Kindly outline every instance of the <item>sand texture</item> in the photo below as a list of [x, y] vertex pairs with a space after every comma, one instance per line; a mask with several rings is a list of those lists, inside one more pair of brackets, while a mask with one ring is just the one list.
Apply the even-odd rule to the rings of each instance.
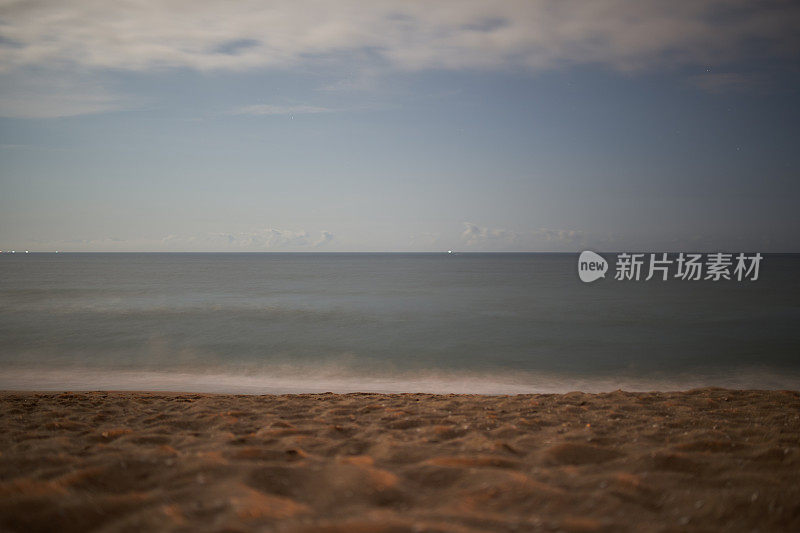
[[177, 531], [384, 532], [427, 531], [458, 532], [511, 531], [800, 531], [800, 397], [799, 393], [706, 389], [680, 393], [627, 393], [505, 396], [340, 394], [251, 396], [156, 393], [0, 393], [0, 531]]

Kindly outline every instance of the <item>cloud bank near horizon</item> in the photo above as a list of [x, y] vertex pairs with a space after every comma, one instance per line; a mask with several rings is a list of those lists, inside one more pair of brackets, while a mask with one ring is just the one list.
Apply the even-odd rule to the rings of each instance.
[[34, 251], [178, 251], [311, 251], [323, 251], [336, 237], [331, 231], [322, 231], [315, 234], [305, 230], [289, 230], [274, 228], [264, 228], [239, 232], [214, 232], [191, 235], [170, 234], [162, 238], [148, 238], [144, 237], [130, 238], [105, 237], [52, 241], [32, 240]]
[[[497, 228], [483, 227], [470, 222], [464, 222], [464, 229], [460, 236], [461, 243], [468, 249], [486, 249], [515, 247], [520, 250], [541, 250], [574, 251], [586, 245], [590, 238], [585, 232], [576, 230], [539, 228], [526, 231], [520, 231]], [[597, 236], [592, 236], [593, 241], [598, 241]]]

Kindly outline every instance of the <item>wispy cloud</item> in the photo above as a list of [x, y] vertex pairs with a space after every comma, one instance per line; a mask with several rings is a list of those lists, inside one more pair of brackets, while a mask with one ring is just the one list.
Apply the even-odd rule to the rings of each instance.
[[640, 68], [666, 60], [694, 62], [728, 58], [753, 38], [778, 47], [796, 47], [799, 9], [795, 2], [752, 2], [724, 0], [698, 0], [690, 2], [599, 0], [588, 3], [583, 1], [449, 0], [430, 2], [344, 0], [324, 3], [299, 0], [237, 3], [197, 0], [187, 9], [185, 3], [154, 0], [122, 4], [112, 2], [43, 0], [38, 2], [4, 2], [0, 14], [3, 24], [0, 45], [0, 68], [7, 69], [27, 65], [73, 65], [134, 70], [169, 67], [241, 69], [268, 66], [284, 66], [327, 55], [367, 51], [402, 68], [484, 68], [513, 64], [536, 69], [566, 63], [603, 64], [622, 69]]
[[[0, 116], [16, 118], [54, 118], [99, 113], [122, 109], [132, 104], [130, 98], [110, 91], [102, 82], [92, 77], [82, 77], [74, 73], [62, 71], [45, 71], [27, 68], [11, 73], [0, 74], [0, 84], [4, 87], [0, 97]], [[0, 46], [0, 57], [2, 57], [2, 46]]]
[[482, 245], [492, 243], [512, 244], [518, 240], [519, 235], [515, 232], [504, 229], [491, 229], [486, 227], [482, 227], [470, 222], [464, 222], [465, 227], [461, 235], [461, 239], [467, 246]]
[[35, 240], [31, 242], [42, 250], [86, 251], [265, 251], [294, 251], [322, 249], [336, 238], [332, 232], [324, 231], [314, 234], [304, 230], [289, 230], [274, 228], [264, 228], [240, 232], [213, 232], [190, 235], [172, 234], [159, 238], [150, 238], [140, 237], [134, 238], [100, 237], [54, 241]]
[[319, 248], [329, 243], [334, 240], [334, 233], [327, 231], [322, 231], [319, 239], [313, 242], [313, 247]]
[[224, 232], [208, 234], [199, 238], [201, 242], [205, 241], [206, 243], [225, 248], [233, 248], [253, 250], [297, 249], [302, 248], [318, 248], [332, 241], [335, 237], [331, 232], [323, 231], [316, 238], [310, 233], [304, 230], [286, 230], [274, 228], [266, 228], [246, 232], [228, 233]]
[[565, 250], [571, 250], [578, 246], [584, 246], [587, 241], [587, 235], [582, 231], [567, 229], [559, 229], [539, 228], [521, 231], [517, 231], [499, 228], [483, 227], [470, 222], [465, 222], [463, 231], [460, 236], [461, 241], [466, 247], [479, 249], [494, 250], [504, 249], [509, 250]]
[[748, 74], [733, 72], [707, 72], [702, 74], [693, 76], [689, 78], [689, 82], [693, 85], [709, 93], [715, 94], [763, 91], [769, 87], [769, 82], [764, 76], [757, 74]]
[[[108, 70], [140, 72], [176, 68], [209, 71], [247, 71], [256, 69], [313, 67], [329, 61], [351, 76], [324, 87], [333, 90], [350, 89], [372, 83], [364, 71], [374, 69], [411, 71], [429, 69], [520, 69], [532, 71], [575, 65], [593, 65], [624, 71], [658, 68], [667, 65], [702, 65], [731, 63], [756, 50], [763, 54], [796, 53], [800, 47], [800, 3], [783, 1], [699, 0], [683, 2], [606, 0], [528, 0], [442, 0], [431, 2], [392, 0], [318, 2], [310, 0], [288, 0], [232, 2], [197, 0], [191, 3], [150, 0], [122, 3], [114, 2], [42, 0], [35, 2], [0, 2], [0, 82], [4, 87], [0, 115], [33, 117], [66, 116], [122, 108], [119, 98], [96, 83], [95, 74]], [[250, 112], [267, 114], [328, 112], [322, 108], [300, 106], [295, 112], [283, 106], [251, 106]], [[36, 83], [33, 91], [8, 91], [9, 80], [28, 77]], [[54, 72], [85, 86], [59, 88], [48, 82]], [[42, 73], [38, 81], [30, 77], [32, 72]]]
[[329, 113], [339, 111], [336, 109], [323, 107], [304, 105], [290, 105], [286, 106], [263, 104], [258, 104], [238, 108], [234, 110], [234, 114], [259, 115], [291, 115], [312, 114]]

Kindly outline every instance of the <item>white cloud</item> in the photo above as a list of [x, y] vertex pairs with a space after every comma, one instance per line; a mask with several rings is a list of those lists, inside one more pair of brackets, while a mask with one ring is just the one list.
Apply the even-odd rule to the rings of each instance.
[[[756, 50], [767, 56], [780, 52], [797, 53], [800, 36], [800, 4], [786, 1], [704, 0], [666, 2], [662, 0], [442, 0], [431, 2], [408, 0], [341, 0], [333, 2], [306, 0], [238, 1], [195, 0], [116, 2], [44, 0], [26, 2], [0, 0], [0, 84], [4, 89], [0, 101], [0, 116], [27, 117], [59, 117], [125, 108], [128, 103], [96, 81], [104, 71], [149, 71], [180, 67], [203, 71], [235, 71], [302, 67], [306, 72], [330, 61], [350, 77], [324, 86], [328, 90], [347, 90], [375, 83], [368, 71], [439, 69], [522, 69], [532, 71], [572, 65], [595, 65], [625, 71], [675, 65], [725, 64]], [[242, 109], [243, 113], [264, 114], [321, 113], [331, 111], [319, 107], [258, 105]], [[737, 83], [719, 78], [715, 82], [701, 79], [700, 85]]]
[[240, 107], [234, 111], [234, 114], [263, 115], [292, 115], [309, 114], [328, 113], [336, 111], [335, 109], [304, 105], [297, 105], [285, 106], [262, 104]]
[[219, 246], [224, 248], [245, 249], [251, 250], [292, 249], [314, 247], [319, 247], [333, 240], [334, 235], [327, 231], [321, 232], [320, 237], [316, 239], [308, 232], [303, 230], [299, 231], [285, 230], [274, 228], [266, 228], [247, 232], [231, 233], [212, 233], [200, 239], [214, 246]]
[[0, 69], [6, 70], [24, 66], [48, 66], [139, 70], [169, 67], [185, 67], [203, 70], [287, 66], [324, 57], [359, 54], [359, 62], [370, 55], [404, 69], [439, 68], [496, 68], [510, 65], [534, 69], [577, 63], [599, 64], [626, 70], [677, 61], [700, 64], [729, 59], [754, 39], [772, 46], [796, 48], [800, 11], [796, 3], [775, 1], [754, 3], [743, 0], [705, 0], [666, 2], [659, 0], [563, 0], [556, 2], [548, 0], [442, 0], [434, 2], [387, 0], [343, 0], [332, 2], [289, 0], [226, 2], [209, 0], [116, 2], [42, 0], [37, 2], [4, 1], [0, 6]]
[[556, 230], [544, 228], [534, 230], [533, 234], [542, 238], [547, 242], [566, 243], [572, 243], [580, 240], [584, 238], [583, 232], [572, 230], [566, 230], [562, 229]]
[[490, 229], [485, 227], [481, 227], [475, 224], [468, 222], [464, 223], [465, 228], [461, 235], [462, 241], [468, 246], [480, 245], [494, 243], [512, 244], [518, 240], [518, 234], [512, 231], [501, 229]]
[[321, 231], [317, 237], [305, 230], [285, 230], [274, 228], [266, 228], [243, 232], [214, 232], [205, 234], [189, 235], [170, 234], [161, 238], [128, 238], [102, 237], [54, 241], [32, 240], [38, 250], [91, 251], [297, 251], [321, 248], [334, 240], [334, 234], [328, 231]]
[[330, 242], [334, 239], [334, 234], [328, 231], [322, 231], [319, 239], [313, 243], [313, 246], [318, 248], [323, 246]]
[[540, 228], [524, 231], [520, 231], [483, 227], [470, 222], [465, 222], [463, 231], [460, 237], [463, 244], [469, 248], [492, 250], [511, 250], [552, 251], [570, 251], [586, 244], [588, 239], [584, 232], [575, 230]]
[[90, 78], [82, 78], [73, 73], [46, 71], [31, 71], [24, 69], [19, 72], [0, 74], [0, 83], [3, 89], [0, 99], [0, 116], [16, 118], [53, 118], [98, 113], [121, 109], [130, 104], [130, 100], [107, 89], [102, 83]]

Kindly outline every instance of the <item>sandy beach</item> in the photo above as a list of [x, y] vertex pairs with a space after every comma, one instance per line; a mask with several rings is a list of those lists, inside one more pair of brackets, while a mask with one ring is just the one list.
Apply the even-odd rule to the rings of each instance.
[[331, 532], [400, 531], [800, 531], [800, 395], [796, 392], [704, 389], [685, 392], [491, 396], [411, 394], [330, 394], [259, 396], [116, 392], [0, 394], [0, 529], [4, 531], [230, 531]]

